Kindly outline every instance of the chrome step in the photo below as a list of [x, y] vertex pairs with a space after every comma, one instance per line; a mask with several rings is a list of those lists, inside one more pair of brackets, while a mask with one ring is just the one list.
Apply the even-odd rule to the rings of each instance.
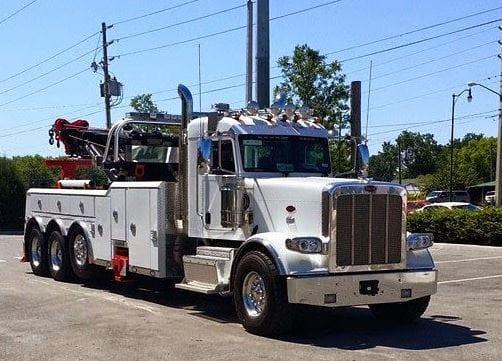
[[202, 247], [197, 247], [196, 251], [196, 255], [205, 256], [215, 257], [230, 260], [232, 259], [234, 254], [235, 248], [216, 247], [208, 246], [200, 246]]
[[231, 248], [215, 247], [204, 246], [202, 247], [197, 247], [196, 255], [183, 255], [184, 279], [182, 283], [176, 284], [175, 288], [183, 289], [206, 294], [215, 293], [223, 293], [228, 291], [229, 281], [232, 263], [235, 249]]
[[212, 284], [203, 283], [203, 282], [192, 281], [188, 283], [180, 283], [175, 285], [176, 288], [205, 294], [215, 294], [219, 293], [224, 292], [227, 290], [223, 288], [219, 289]]

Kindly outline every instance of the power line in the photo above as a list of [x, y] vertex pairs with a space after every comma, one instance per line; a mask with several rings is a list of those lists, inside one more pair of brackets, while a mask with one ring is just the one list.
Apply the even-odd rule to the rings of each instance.
[[272, 21], [280, 19], [294, 15], [307, 12], [316, 9], [330, 5], [340, 2], [344, 0], [333, 0], [335, 1], [331, 1], [324, 3], [320, 4], [310, 7], [295, 11], [285, 14], [277, 16], [270, 18], [269, 22], [270, 21]]
[[53, 105], [37, 107], [22, 108], [8, 109], [2, 109], [2, 112], [10, 112], [29, 111], [47, 110], [51, 109], [70, 108], [72, 108], [84, 106], [89, 106], [93, 105], [94, 106], [101, 105], [101, 103], [84, 103], [82, 104], [73, 104], [67, 105], [69, 104], [61, 105]]
[[[417, 128], [433, 124], [443, 123], [447, 122], [451, 122], [451, 118], [447, 118], [449, 119], [444, 119], [432, 121], [424, 122], [421, 125], [409, 126], [405, 128], [399, 128], [391, 130], [374, 133], [370, 135], [368, 135], [368, 138], [371, 138], [372, 136], [391, 133], [398, 131], [406, 130], [410, 128]], [[496, 111], [498, 111], [498, 108], [497, 110], [493, 110], [486, 112], [477, 113], [469, 114], [464, 116], [456, 117], [456, 119], [461, 119], [474, 118], [483, 116], [488, 113], [492, 113]]]
[[[454, 124], [459, 125], [460, 125], [472, 122], [473, 119], [484, 118], [489, 118], [493, 116], [488, 117], [486, 116], [475, 116], [473, 117], [468, 119], [461, 122], [457, 122]], [[442, 127], [446, 125], [451, 126], [448, 124], [443, 124], [446, 122], [443, 122], [437, 126], [429, 128], [429, 130], [436, 129]], [[386, 137], [388, 138], [379, 138], [371, 139], [372, 141], [377, 142], [385, 141], [390, 138]], [[404, 128], [400, 128], [402, 129], [395, 130], [394, 133], [398, 131], [404, 131], [408, 129]], [[422, 126], [418, 126], [416, 127], [411, 127], [413, 128], [417, 128]], [[494, 115], [498, 117], [498, 114]], [[452, 119], [448, 120], [451, 121], [451, 120]], [[435, 123], [430, 123], [433, 124]]]
[[453, 53], [448, 54], [448, 55], [433, 59], [417, 64], [390, 72], [379, 75], [380, 76], [373, 77], [373, 80], [378, 79], [399, 73], [405, 71], [417, 68], [418, 67], [436, 62], [441, 60], [461, 54], [489, 45], [493, 44], [498, 42], [495, 40], [493, 41], [487, 42], [480, 45], [479, 45], [472, 47]]
[[[497, 29], [497, 26], [491, 27], [474, 33], [459, 37], [455, 39], [440, 43], [433, 46], [429, 47], [401, 56], [390, 59], [383, 62], [380, 62], [373, 65], [373, 68], [382, 66], [403, 59], [422, 53], [435, 49], [443, 47], [446, 45], [471, 37], [481, 34], [490, 30]], [[369, 69], [369, 65], [365, 67], [345, 73], [347, 75], [362, 71]]]
[[241, 26], [217, 32], [204, 35], [189, 39], [179, 41], [158, 46], [124, 53], [117, 55], [111, 58], [112, 59], [116, 57], [119, 58], [132, 55], [136, 55], [141, 53], [148, 52], [174, 46], [208, 38], [215, 36], [224, 34], [236, 31], [242, 29], [246, 28], [246, 25]]
[[164, 12], [172, 10], [183, 7], [185, 6], [200, 1], [198, 0], [190, 0], [192, 1], [187, 1], [174, 6], [162, 9], [152, 12], [126, 19], [113, 23], [112, 26], [113, 26], [133, 21], [137, 20], [154, 15]]
[[423, 27], [409, 31], [398, 34], [392, 35], [387, 37], [357, 45], [324, 54], [327, 55], [331, 55], [337, 53], [355, 49], [358, 48], [390, 40], [408, 35], [426, 30], [428, 30], [462, 20], [491, 12], [502, 9], [502, 5], [498, 7], [471, 14], [465, 16], [434, 24]]
[[447, 71], [451, 70], [468, 65], [491, 58], [497, 55], [498, 54], [494, 54], [489, 56], [476, 59], [475, 60], [460, 64], [450, 67], [418, 76], [410, 78], [389, 84], [372, 90], [373, 92], [385, 89], [394, 86], [424, 78], [429, 76], [438, 74]]
[[[392, 59], [388, 61], [374, 65], [375, 66], [379, 66], [387, 64], [391, 62], [415, 55], [419, 53], [445, 45], [455, 41], [458, 41], [474, 35], [477, 35], [486, 31], [490, 29], [485, 29], [481, 31], [458, 38], [452, 41], [445, 42], [436, 46], [427, 49], [423, 49], [419, 51], [400, 57]], [[237, 75], [233, 75], [229, 77], [223, 78], [218, 79], [217, 81], [221, 81], [240, 76], [244, 76], [246, 74], [241, 74]], [[283, 77], [279, 74], [278, 76], [272, 77], [269, 79], [275, 79]], [[364, 69], [360, 69], [356, 71], [359, 71], [369, 69], [366, 66]], [[270, 68], [273, 69], [279, 68], [279, 66], [275, 66]], [[336, 52], [331, 52], [330, 53], [326, 53], [323, 55], [328, 55]], [[463, 31], [465, 29], [461, 29], [455, 32]], [[477, 24], [475, 27], [482, 25]], [[483, 46], [489, 44], [483, 44]], [[452, 56], [453, 54], [447, 55]], [[462, 53], [460, 52], [455, 54]], [[494, 28], [489, 28], [492, 29]]]
[[[3, 129], [3, 131], [7, 130], [8, 131], [21, 128], [32, 125], [38, 123], [53, 119], [59, 117], [57, 116], [52, 116], [50, 117], [35, 121], [31, 121], [20, 124], [12, 127], [6, 128]], [[77, 110], [75, 110], [64, 116], [68, 117], [68, 115], [81, 113], [83, 111], [90, 108], [94, 108], [97, 106], [101, 105], [101, 103], [93, 103], [92, 105], [88, 105], [84, 107]], [[101, 110], [96, 112], [92, 113], [93, 114], [101, 112]], [[79, 117], [83, 117], [87, 115], [83, 115]]]
[[38, 89], [30, 93], [29, 93], [17, 98], [1, 104], [0, 105], [1, 106], [7, 105], [30, 96], [36, 94], [56, 85], [57, 85], [65, 81], [75, 77], [85, 72], [85, 71], [89, 71], [89, 67], [84, 69], [76, 73], [66, 77], [56, 82], [50, 84], [40, 89]]
[[[410, 42], [391, 47], [371, 52], [366, 54], [353, 57], [342, 60], [339, 62], [342, 63], [347, 62], [363, 58], [388, 52], [391, 51], [396, 50], [418, 44], [428, 41], [451, 35], [472, 29], [491, 24], [499, 22], [502, 20], [502, 18], [482, 23], [452, 31], [434, 36], [429, 37]], [[330, 53], [325, 54], [327, 55], [335, 53], [334, 52]]]
[[86, 37], [74, 44], [64, 49], [45, 59], [16, 73], [6, 78], [0, 80], [0, 84], [6, 81], [16, 77], [29, 71], [49, 61], [70, 50], [74, 48], [95, 36], [101, 32], [99, 31], [96, 32]]
[[248, 5], [244, 4], [242, 5], [236, 6], [201, 16], [193, 18], [183, 21], [165, 26], [149, 30], [128, 35], [115, 39], [119, 41], [156, 32], [186, 24], [200, 20], [215, 16], [242, 8], [246, 7]]
[[[399, 100], [384, 104], [383, 105], [370, 107], [370, 110], [376, 110], [387, 107], [393, 105], [405, 102], [412, 100], [418, 99], [445, 92], [450, 91], [455, 91], [457, 86], [458, 87], [465, 86], [466, 84], [464, 83], [462, 84], [458, 84], [454, 87], [442, 88], [442, 89], [431, 92], [429, 92], [412, 97]], [[475, 80], [475, 82], [482, 82], [487, 80], [491, 80], [495, 78], [499, 77], [499, 75], [495, 75], [493, 76], [481, 79]]]
[[33, 132], [34, 131], [43, 129], [51, 126], [53, 124], [45, 124], [47, 125], [40, 126], [38, 127], [25, 130], [0, 135], [0, 138], [4, 138], [16, 135]]
[[1, 20], [0, 19], [0, 24], [4, 23], [5, 22], [19, 13], [31, 5], [38, 1], [39, 0], [34, 0], [29, 3], [25, 5], [11, 14], [5, 18]]
[[[437, 121], [421, 121], [423, 122], [405, 123], [399, 123], [380, 125], [372, 126], [372, 128], [383, 128], [395, 126], [418, 126], [431, 124], [439, 122]], [[491, 113], [492, 113], [497, 110], [490, 110], [492, 111], [487, 111], [483, 112], [475, 113], [468, 115], [456, 117], [456, 119], [462, 119], [464, 118], [477, 116], [484, 115]], [[439, 121], [440, 122], [452, 121], [449, 119], [451, 118]], [[388, 131], [391, 132], [393, 131]]]
[[2, 91], [1, 90], [0, 95], [4, 94], [21, 87], [32, 82], [52, 73], [58, 70], [83, 58], [88, 55], [97, 50], [97, 48], [89, 51], [63, 64], [44, 73], [28, 80], [18, 85]]
[[[183, 44], [212, 37], [232, 32], [243, 29], [247, 27], [247, 25], [242, 25], [244, 26], [240, 26], [208, 34], [203, 35], [189, 39], [179, 41], [170, 43], [148, 48], [138, 50], [124, 53], [115, 56], [118, 58], [131, 55], [135, 55], [146, 52], [152, 51]], [[269, 20], [270, 22], [287, 17], [295, 15], [316, 9], [325, 6], [327, 6], [344, 0], [333, 0], [325, 3], [295, 11], [274, 17]]]
[[[45, 128], [51, 126], [52, 124], [42, 126], [28, 129], [11, 133], [0, 135], [0, 138], [8, 137], [9, 136], [27, 133]], [[245, 83], [235, 85], [213, 89], [201, 92], [200, 94], [207, 94], [216, 92], [224, 90], [232, 89], [237, 87], [241, 87], [245, 85]], [[89, 113], [77, 116], [71, 118], [83, 118], [92, 115], [97, 114], [103, 112], [100, 110]], [[157, 103], [159, 102], [170, 101], [179, 99], [179, 96], [172, 97], [158, 100], [157, 99]], [[131, 105], [123, 105], [121, 106], [114, 107], [114, 109], [126, 108]], [[47, 120], [52, 118], [40, 120], [33, 122], [28, 123], [24, 125], [36, 123]], [[12, 127], [4, 130], [9, 130], [16, 129], [16, 127]], [[192, 95], [199, 95], [199, 93], [195, 93]], [[80, 111], [76, 111], [75, 113]]]

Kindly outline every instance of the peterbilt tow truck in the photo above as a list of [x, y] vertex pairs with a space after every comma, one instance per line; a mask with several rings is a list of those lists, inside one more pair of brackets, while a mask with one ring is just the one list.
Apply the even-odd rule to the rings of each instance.
[[63, 181], [58, 189], [31, 189], [27, 192], [24, 254], [35, 275], [51, 275], [55, 280], [64, 281], [76, 276], [84, 281], [92, 278], [98, 268], [112, 270], [117, 281], [140, 275], [173, 281], [178, 288], [203, 294], [232, 295], [239, 320], [248, 331], [260, 334], [277, 334], [290, 328], [296, 304], [330, 307], [368, 305], [376, 318], [408, 322], [420, 317], [426, 310], [431, 296], [437, 290], [437, 272], [428, 247], [432, 246], [432, 234], [406, 234], [406, 192], [401, 186], [360, 177], [352, 179], [331, 177], [327, 129], [305, 112], [293, 112], [285, 110], [261, 111], [252, 106], [236, 112], [222, 110], [193, 117], [192, 96], [187, 88], [181, 85], [177, 88], [183, 105], [180, 119], [128, 117], [116, 123], [108, 130], [88, 128], [88, 124], [57, 122], [49, 134], [64, 143], [66, 154], [79, 157], [90, 156], [109, 175], [110, 183], [106, 189], [87, 189], [87, 182]]

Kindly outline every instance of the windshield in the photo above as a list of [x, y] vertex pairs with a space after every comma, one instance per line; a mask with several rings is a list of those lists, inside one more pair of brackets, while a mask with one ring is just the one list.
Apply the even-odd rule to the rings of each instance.
[[177, 155], [176, 153], [176, 149], [171, 147], [166, 146], [134, 145], [131, 150], [131, 160], [135, 162], [160, 163], [165, 163], [172, 162], [172, 157]]
[[279, 172], [287, 174], [292, 172], [307, 173], [321, 173], [326, 175], [330, 173], [330, 163], [327, 139], [321, 138], [294, 136], [247, 135], [241, 135], [239, 138], [240, 149], [244, 171], [249, 172]]

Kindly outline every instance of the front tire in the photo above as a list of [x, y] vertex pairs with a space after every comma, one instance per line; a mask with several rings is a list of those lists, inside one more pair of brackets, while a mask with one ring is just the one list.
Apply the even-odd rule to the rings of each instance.
[[369, 305], [369, 307], [374, 316], [380, 321], [398, 323], [410, 323], [421, 317], [426, 310], [430, 301], [430, 296], [420, 298], [409, 301], [394, 303]]
[[69, 250], [69, 256], [73, 272], [79, 279], [84, 280], [89, 280], [92, 274], [91, 269], [91, 265], [89, 262], [89, 244], [85, 235], [81, 230], [77, 230], [77, 231], [70, 235], [69, 240], [68, 246]]
[[233, 293], [236, 312], [241, 323], [246, 330], [252, 333], [262, 335], [272, 335], [284, 333], [290, 329], [293, 320], [292, 317], [291, 307], [287, 301], [286, 280], [280, 276], [276, 267], [272, 260], [265, 254], [259, 251], [251, 251], [244, 255], [237, 266], [234, 281]]
[[72, 274], [67, 252], [64, 238], [61, 233], [57, 231], [53, 231], [49, 236], [48, 245], [49, 271], [53, 279], [57, 281], [67, 281], [71, 278]]
[[48, 253], [47, 243], [44, 236], [39, 229], [35, 228], [31, 230], [28, 240], [30, 265], [33, 273], [38, 276], [49, 276]]

